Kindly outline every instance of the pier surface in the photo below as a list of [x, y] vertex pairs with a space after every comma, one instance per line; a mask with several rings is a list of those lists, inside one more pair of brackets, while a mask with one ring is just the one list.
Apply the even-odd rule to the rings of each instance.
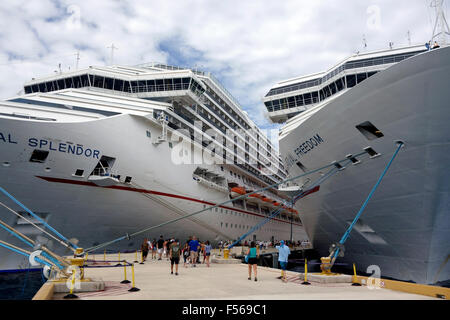
[[[141, 290], [133, 293], [128, 291], [133, 284], [120, 284], [124, 277], [124, 267], [106, 268], [86, 268], [86, 277], [96, 280], [102, 280], [105, 284], [105, 290], [96, 292], [84, 292], [76, 293], [79, 299], [86, 300], [213, 300], [373, 300], [421, 300], [438, 299], [432, 297], [384, 289], [370, 289], [366, 286], [354, 287], [347, 283], [317, 283], [311, 281], [312, 285], [304, 286], [298, 273], [288, 272], [288, 282], [284, 283], [279, 278], [280, 270], [258, 266], [258, 282], [248, 280], [248, 265], [240, 263], [211, 263], [209, 269], [206, 264], [184, 267], [182, 257], [179, 265], [178, 276], [170, 273], [170, 263], [165, 257], [160, 261], [150, 258], [143, 264], [135, 264], [135, 286]], [[131, 262], [135, 260], [135, 254], [122, 254], [121, 258]], [[67, 293], [53, 293], [51, 299], [56, 300], [62, 299]], [[131, 268], [127, 266], [127, 279], [132, 281]], [[106, 260], [117, 260], [117, 255], [107, 255]], [[103, 255], [98, 255], [94, 258], [99, 262], [103, 261]], [[222, 262], [227, 262], [217, 257]]]

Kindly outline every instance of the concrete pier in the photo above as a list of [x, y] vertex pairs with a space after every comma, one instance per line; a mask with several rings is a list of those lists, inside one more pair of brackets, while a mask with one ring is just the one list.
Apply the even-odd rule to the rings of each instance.
[[[302, 285], [303, 277], [300, 273], [288, 272], [288, 282], [284, 283], [279, 278], [281, 271], [265, 267], [258, 267], [258, 281], [248, 280], [248, 265], [233, 260], [225, 261], [215, 253], [212, 254], [211, 260], [215, 260], [208, 269], [206, 264], [184, 267], [182, 257], [179, 266], [178, 275], [170, 274], [170, 262], [165, 258], [160, 261], [148, 258], [145, 264], [135, 264], [135, 286], [141, 290], [133, 293], [128, 291], [133, 284], [120, 284], [124, 277], [124, 267], [106, 268], [89, 268], [85, 269], [86, 276], [95, 281], [103, 281], [105, 290], [94, 292], [80, 292], [76, 295], [82, 300], [214, 300], [418, 300], [439, 299], [434, 297], [391, 290], [383, 288], [375, 289], [370, 289], [366, 286], [356, 287], [347, 282], [339, 283], [313, 282], [314, 277], [307, 279], [312, 283], [309, 287]], [[48, 299], [58, 300], [63, 298], [66, 293], [60, 293], [51, 288], [51, 283], [47, 282], [45, 286], [53, 293], [46, 295], [44, 291], [36, 296], [44, 296]], [[121, 254], [121, 258], [131, 262], [135, 260], [135, 253]], [[127, 266], [127, 279], [132, 280], [131, 268]], [[106, 260], [117, 260], [117, 255], [107, 255]], [[94, 258], [99, 262], [103, 262], [103, 255], [98, 255]]]

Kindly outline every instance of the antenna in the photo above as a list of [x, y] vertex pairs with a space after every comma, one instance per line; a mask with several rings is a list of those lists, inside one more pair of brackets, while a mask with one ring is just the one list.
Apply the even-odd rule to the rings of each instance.
[[78, 70], [79, 63], [80, 57], [79, 51], [77, 51], [75, 55], [76, 55], [76, 70]]
[[118, 49], [119, 48], [115, 47], [116, 46], [112, 43], [110, 47], [106, 47], [111, 49], [111, 59], [110, 57], [111, 61], [110, 59], [111, 63], [110, 61], [111, 66], [113, 65], [114, 59], [113, 61], [114, 57], [114, 50]]
[[366, 49], [367, 47], [367, 42], [365, 34], [363, 34], [363, 48]]
[[409, 46], [411, 46], [411, 33], [408, 29], [407, 35]]
[[450, 29], [448, 24], [444, 13], [443, 6], [444, 0], [432, 0], [430, 6], [435, 8], [436, 14], [436, 20], [434, 25], [432, 37], [431, 42], [435, 41], [439, 41], [440, 45], [447, 45], [447, 38], [450, 34]]
[[393, 42], [389, 42], [389, 46], [392, 51], [394, 44]]

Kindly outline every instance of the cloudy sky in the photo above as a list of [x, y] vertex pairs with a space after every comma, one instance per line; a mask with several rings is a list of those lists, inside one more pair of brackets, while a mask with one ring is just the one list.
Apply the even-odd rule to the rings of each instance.
[[76, 51], [80, 52], [79, 68], [110, 63], [111, 50], [107, 48], [113, 43], [118, 49], [114, 51], [114, 64], [133, 65], [153, 61], [197, 68], [212, 72], [241, 103], [252, 119], [263, 128], [273, 128], [266, 116], [261, 99], [276, 82], [293, 77], [326, 70], [346, 57], [363, 48], [363, 35], [367, 42], [368, 50], [385, 49], [392, 40], [395, 46], [408, 45], [408, 30], [412, 43], [423, 44], [431, 37], [434, 14], [429, 0], [342, 0], [338, 1], [300, 0], [236, 0], [157, 0], [133, 1], [105, 0], [76, 1], [36, 0], [0, 0], [0, 98], [8, 98], [18, 93], [24, 83], [34, 77], [49, 75], [55, 71], [61, 62], [63, 71], [74, 70], [76, 63]]

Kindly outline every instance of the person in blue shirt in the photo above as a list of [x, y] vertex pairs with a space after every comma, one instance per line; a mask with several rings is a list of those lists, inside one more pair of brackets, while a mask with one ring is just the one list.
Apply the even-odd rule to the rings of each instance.
[[290, 253], [290, 251], [289, 247], [285, 245], [285, 243], [282, 239], [279, 246], [275, 246], [278, 251], [279, 255], [278, 259], [280, 266], [282, 270], [281, 275], [282, 281], [287, 282], [286, 276], [286, 272], [288, 260], [288, 257]]
[[252, 267], [253, 269], [254, 277], [254, 281], [257, 281], [257, 264], [259, 256], [259, 248], [256, 247], [256, 245], [255, 241], [252, 241], [250, 247], [247, 252], [248, 260], [248, 273], [249, 275], [248, 280], [251, 280]]
[[193, 267], [196, 267], [197, 258], [198, 250], [200, 246], [199, 242], [196, 237], [197, 236], [193, 236], [192, 240], [189, 243], [191, 259], [191, 263]]

